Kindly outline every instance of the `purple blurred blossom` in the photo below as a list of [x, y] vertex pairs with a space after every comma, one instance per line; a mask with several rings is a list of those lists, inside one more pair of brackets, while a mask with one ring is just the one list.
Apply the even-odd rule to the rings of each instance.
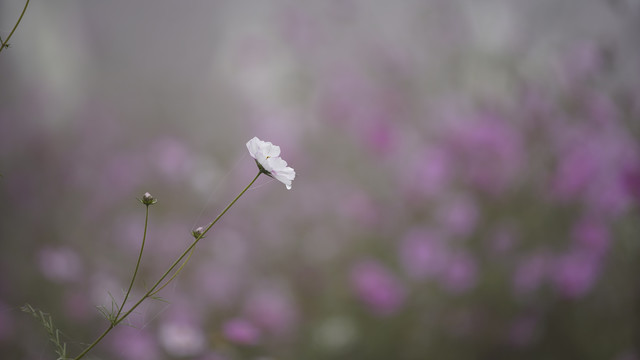
[[452, 293], [457, 294], [463, 293], [472, 289], [476, 285], [478, 276], [478, 268], [476, 262], [468, 253], [459, 252], [450, 256], [447, 262], [446, 267], [439, 278], [440, 282], [446, 290]]
[[378, 262], [372, 259], [358, 261], [352, 268], [350, 274], [351, 285], [357, 296], [376, 314], [382, 316], [390, 315], [396, 312], [403, 306], [406, 295], [406, 289], [395, 276], [388, 269]]
[[591, 254], [598, 256], [603, 256], [608, 250], [611, 240], [607, 225], [600, 219], [595, 217], [594, 217], [585, 217], [577, 222], [572, 229], [572, 238], [576, 246], [580, 249], [587, 251]]
[[284, 335], [288, 334], [297, 326], [298, 314], [297, 306], [293, 298], [289, 292], [285, 287], [267, 283], [260, 286], [248, 295], [244, 309], [245, 317], [269, 334], [280, 335]]
[[345, 214], [347, 218], [355, 220], [360, 225], [368, 227], [372, 227], [379, 223], [382, 215], [380, 210], [369, 195], [363, 191], [355, 190], [352, 194], [347, 197], [340, 208]]
[[470, 236], [475, 229], [478, 221], [479, 215], [476, 203], [471, 197], [461, 196], [454, 196], [449, 198], [438, 207], [436, 217], [438, 223], [449, 233], [453, 235]]
[[431, 146], [420, 150], [409, 161], [408, 175], [406, 171], [397, 171], [400, 177], [400, 182], [405, 183], [409, 198], [413, 198], [415, 194], [429, 198], [433, 198], [445, 192], [452, 181], [452, 168], [453, 160], [450, 153], [439, 147]]
[[113, 334], [108, 339], [112, 344], [111, 348], [117, 353], [119, 357], [123, 359], [140, 360], [154, 360], [160, 358], [160, 353], [156, 342], [153, 335], [143, 329], [140, 329], [127, 326], [121, 326], [113, 330]]
[[400, 244], [399, 254], [402, 266], [409, 277], [418, 280], [434, 276], [441, 272], [445, 267], [448, 257], [448, 252], [442, 238], [442, 235], [432, 230], [421, 228], [416, 228], [411, 230], [405, 235]]
[[145, 168], [142, 155], [134, 153], [125, 153], [117, 155], [112, 155], [104, 160], [104, 166], [102, 170], [102, 174], [97, 178], [101, 180], [100, 189], [109, 189], [103, 197], [106, 200], [113, 198], [113, 194], [124, 194], [131, 193], [140, 183]]
[[217, 262], [208, 262], [200, 265], [196, 271], [195, 278], [200, 290], [212, 307], [226, 307], [232, 305], [239, 293], [242, 285], [243, 273], [242, 271], [233, 267], [218, 264]]
[[447, 143], [450, 152], [457, 157], [458, 170], [470, 185], [492, 194], [500, 194], [510, 187], [516, 179], [521, 168], [526, 163], [523, 140], [523, 136], [516, 128], [506, 120], [496, 114], [480, 113], [470, 118], [455, 124], [448, 129]]
[[389, 154], [398, 142], [398, 121], [402, 108], [402, 101], [396, 92], [370, 80], [370, 78], [355, 66], [351, 64], [345, 64], [335, 67], [329, 76], [325, 87], [321, 92], [320, 109], [326, 119], [333, 124], [346, 130], [369, 150], [379, 154]]
[[588, 122], [582, 122], [576, 125], [554, 124], [552, 132], [555, 143], [555, 150], [559, 160], [552, 179], [552, 195], [562, 201], [581, 200], [591, 211], [603, 216], [615, 216], [625, 210], [631, 202], [624, 180], [628, 164], [640, 162], [640, 149], [636, 141], [615, 121], [607, 121], [603, 124], [595, 124]]
[[346, 122], [351, 123], [352, 119], [362, 117], [359, 113], [365, 113], [371, 110], [365, 104], [373, 103], [370, 99], [372, 86], [360, 72], [347, 65], [335, 67], [329, 74], [325, 85], [320, 94], [320, 110], [322, 114], [322, 118], [327, 119], [331, 124], [340, 125]]
[[224, 336], [230, 341], [238, 344], [253, 345], [257, 344], [260, 340], [261, 336], [260, 330], [251, 322], [247, 320], [239, 318], [235, 318], [226, 322], [223, 326], [222, 329]]
[[211, 239], [211, 250], [215, 257], [217, 263], [231, 267], [244, 267], [251, 259], [252, 243], [247, 239], [246, 235], [236, 229], [225, 227], [218, 227], [215, 232], [216, 236]]
[[364, 141], [368, 148], [379, 154], [388, 154], [395, 145], [397, 141], [397, 131], [394, 125], [392, 118], [387, 118], [367, 123], [365, 127], [360, 129], [364, 137]]
[[162, 174], [171, 180], [177, 180], [188, 177], [193, 168], [194, 162], [194, 157], [186, 145], [177, 139], [169, 137], [157, 139], [150, 147], [150, 151], [156, 165]]
[[40, 269], [44, 276], [53, 281], [62, 283], [67, 282], [73, 282], [78, 280], [82, 274], [83, 268], [81, 260], [77, 253], [69, 247], [58, 247], [56, 248], [47, 246], [42, 248], [38, 254], [38, 264]]
[[114, 232], [115, 236], [112, 238], [117, 242], [117, 246], [121, 248], [122, 250], [131, 254], [136, 254], [131, 256], [136, 256], [140, 249], [143, 234], [144, 224], [144, 214], [135, 214], [127, 213], [115, 219]]
[[575, 251], [560, 256], [555, 260], [553, 268], [551, 272], [551, 279], [557, 292], [564, 297], [573, 299], [582, 297], [590, 291], [596, 282], [600, 272], [600, 260], [591, 255], [584, 253], [584, 251]]
[[567, 200], [575, 197], [587, 187], [589, 183], [594, 177], [597, 171], [597, 166], [591, 150], [587, 148], [588, 144], [579, 147], [577, 146], [567, 150], [566, 152], [559, 154], [559, 163], [553, 183], [553, 191], [556, 196], [563, 200]]

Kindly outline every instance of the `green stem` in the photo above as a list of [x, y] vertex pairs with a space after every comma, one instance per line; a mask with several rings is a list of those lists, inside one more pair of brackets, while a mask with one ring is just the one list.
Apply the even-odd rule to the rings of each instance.
[[[255, 177], [232, 202], [230, 202], [227, 206], [214, 220], [191, 244], [178, 258], [151, 288], [127, 311], [119, 318], [112, 322], [106, 330], [91, 344], [73, 360], [78, 360], [83, 357], [94, 347], [114, 328], [130, 314], [146, 299], [156, 293], [155, 290], [160, 284], [182, 260], [188, 254], [193, 250], [196, 245], [217, 222], [255, 182], [262, 172], [259, 172]], [[169, 281], [162, 286], [163, 287], [176, 277], [174, 275]]]
[[27, 9], [30, 0], [27, 0], [25, 4], [24, 8], [20, 16], [12, 30], [5, 40], [4, 40], [0, 46], [0, 53], [7, 45], [9, 40], [17, 28], [23, 17]]
[[107, 329], [91, 344], [81, 353], [73, 360], [77, 360], [82, 358], [94, 347], [115, 327], [114, 323], [111, 323]]
[[114, 316], [114, 321], [117, 321], [119, 316], [121, 313], [124, 307], [132, 289], [135, 280], [138, 272], [146, 240], [149, 212], [149, 206], [151, 205], [146, 205], [146, 209], [144, 229], [142, 243], [141, 247], [133, 275], [128, 289], [126, 293], [123, 301], [115, 317]]
[[187, 264], [191, 257], [194, 251], [194, 249], [192, 249], [189, 253], [186, 259], [176, 271], [167, 281], [167, 282], [158, 288], [153, 291], [149, 296], [153, 296], [159, 292], [167, 286], [181, 271], [186, 264]]
[[[259, 172], [249, 184], [238, 194], [234, 200], [227, 205], [227, 206], [200, 235], [194, 241], [181, 255], [151, 288], [144, 297], [151, 295], [158, 286], [169, 274], [196, 245], [218, 221], [255, 182], [262, 172]], [[128, 313], [132, 311], [130, 309]], [[167, 285], [165, 284], [163, 287]]]

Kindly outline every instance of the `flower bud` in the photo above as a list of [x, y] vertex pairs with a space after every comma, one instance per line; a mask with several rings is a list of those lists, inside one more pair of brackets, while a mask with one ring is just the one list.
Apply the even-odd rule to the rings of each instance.
[[139, 201], [143, 204], [147, 206], [155, 204], [157, 201], [150, 193], [146, 192]]
[[203, 227], [199, 227], [191, 231], [193, 237], [197, 239], [202, 238], [203, 232], [204, 234], [204, 229]]

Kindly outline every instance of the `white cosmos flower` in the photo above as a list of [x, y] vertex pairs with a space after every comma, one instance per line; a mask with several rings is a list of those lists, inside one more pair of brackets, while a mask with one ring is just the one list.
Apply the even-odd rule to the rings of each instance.
[[279, 157], [280, 153], [280, 148], [270, 142], [261, 141], [256, 136], [247, 142], [246, 146], [250, 154], [256, 161], [260, 170], [267, 175], [273, 177], [279, 181], [286, 185], [287, 189], [291, 189], [291, 184], [295, 177], [295, 172], [293, 168], [287, 166], [287, 162]]
[[280, 149], [279, 146], [274, 145], [270, 142], [265, 142], [255, 137], [248, 141], [246, 145], [251, 156], [258, 161], [258, 163], [264, 166], [266, 159], [273, 157], [279, 157], [280, 153]]

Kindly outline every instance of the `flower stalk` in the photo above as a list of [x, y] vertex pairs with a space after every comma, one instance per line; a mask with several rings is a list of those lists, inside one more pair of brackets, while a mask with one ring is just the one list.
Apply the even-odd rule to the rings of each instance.
[[22, 12], [13, 28], [7, 37], [3, 42], [1, 38], [0, 39], [0, 43], [1, 41], [0, 48], [0, 53], [5, 48], [9, 47], [9, 41], [12, 35], [13, 35], [21, 21], [26, 11], [29, 4], [30, 0], [27, 0], [24, 7]]
[[[142, 302], [156, 294], [169, 284], [179, 274], [190, 257], [196, 245], [219, 220], [237, 201], [255, 182], [262, 173], [260, 170], [253, 179], [225, 208], [205, 229], [196, 236], [194, 241], [183, 252], [145, 294], [126, 312], [122, 313], [126, 301], [133, 285], [141, 259], [145, 241], [148, 217], [148, 203], [147, 206], [147, 215], [145, 219], [145, 229], [143, 237], [143, 241], [135, 272], [124, 300], [118, 311], [118, 315], [113, 319], [109, 325], [98, 338], [73, 359], [76, 360], [81, 359], [92, 349], [112, 330], [133, 312]], [[159, 286], [180, 263], [182, 264], [164, 284]], [[185, 257], [188, 258], [182, 263]]]
[[[126, 303], [131, 291], [137, 275], [141, 261], [145, 245], [148, 225], [149, 210], [149, 206], [156, 202], [150, 203], [144, 203], [144, 196], [142, 201], [145, 205], [145, 220], [144, 229], [141, 247], [132, 278], [128, 288], [125, 294], [124, 300], [119, 308], [114, 320], [117, 321]], [[148, 194], [146, 192], [145, 196]]]

